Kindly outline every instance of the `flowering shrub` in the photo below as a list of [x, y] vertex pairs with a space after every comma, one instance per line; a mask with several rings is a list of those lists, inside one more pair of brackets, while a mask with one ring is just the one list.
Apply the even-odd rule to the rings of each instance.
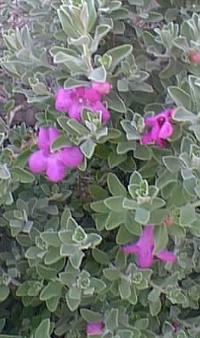
[[200, 3], [194, 0], [17, 0], [8, 0], [0, 3], [0, 147], [0, 338], [84, 338], [88, 337], [121, 338], [174, 338], [200, 338], [199, 310], [200, 288], [200, 159]]

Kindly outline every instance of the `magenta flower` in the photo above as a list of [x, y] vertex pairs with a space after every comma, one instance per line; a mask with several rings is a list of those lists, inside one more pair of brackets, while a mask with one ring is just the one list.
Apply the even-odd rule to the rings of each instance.
[[87, 327], [86, 330], [87, 336], [98, 336], [102, 335], [104, 329], [104, 325], [102, 321], [97, 321], [99, 322], [91, 322], [87, 323]]
[[45, 173], [50, 181], [55, 182], [62, 180], [65, 176], [66, 168], [71, 167], [71, 168], [76, 167], [81, 163], [83, 159], [83, 155], [78, 147], [65, 147], [57, 151], [51, 151], [51, 146], [55, 140], [59, 137], [60, 133], [57, 128], [49, 127], [51, 128], [40, 128], [39, 131], [37, 143], [39, 150], [30, 155], [28, 162], [29, 167], [32, 172], [36, 174], [39, 173]]
[[92, 88], [94, 89], [102, 95], [106, 95], [109, 94], [110, 90], [112, 89], [112, 85], [108, 82], [101, 83], [99, 82], [92, 82]]
[[153, 262], [153, 258], [155, 257], [165, 262], [175, 262], [176, 258], [175, 254], [167, 250], [163, 250], [156, 253], [154, 251], [155, 244], [154, 241], [154, 226], [150, 224], [145, 227], [145, 228], [142, 233], [139, 240], [135, 243], [130, 244], [122, 246], [122, 251], [127, 254], [131, 253], [136, 254], [138, 261], [138, 265], [142, 268], [147, 268], [151, 266]]
[[83, 109], [88, 109], [94, 112], [100, 112], [102, 115], [102, 121], [105, 122], [109, 121], [110, 117], [110, 113], [101, 101], [103, 95], [108, 94], [112, 86], [107, 82], [101, 83], [92, 82], [91, 87], [77, 87], [72, 89], [68, 89], [60, 88], [57, 93], [55, 103], [55, 108], [59, 111], [68, 113], [69, 117], [76, 120], [81, 121], [81, 113]]
[[174, 114], [175, 109], [167, 109], [169, 110], [165, 110], [154, 116], [145, 118], [145, 124], [149, 129], [142, 137], [141, 141], [139, 142], [142, 144], [149, 144], [154, 143], [160, 146], [160, 147], [164, 147], [166, 145], [166, 141], [173, 133], [172, 118], [173, 112]]

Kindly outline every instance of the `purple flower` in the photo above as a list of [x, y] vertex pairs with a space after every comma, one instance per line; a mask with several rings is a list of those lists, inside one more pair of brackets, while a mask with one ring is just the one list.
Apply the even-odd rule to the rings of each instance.
[[154, 226], [150, 224], [144, 228], [139, 240], [135, 243], [130, 244], [122, 246], [122, 251], [127, 254], [131, 253], [136, 254], [138, 262], [138, 265], [142, 268], [147, 268], [151, 266], [153, 262], [153, 258], [156, 257], [165, 262], [175, 262], [176, 258], [175, 254], [169, 251], [165, 250], [160, 251], [157, 253], [154, 252], [155, 243], [154, 242]]
[[57, 182], [61, 180], [65, 177], [66, 169], [68, 167], [77, 167], [81, 163], [83, 159], [83, 155], [78, 147], [65, 147], [57, 151], [51, 151], [51, 146], [55, 140], [59, 137], [60, 133], [57, 128], [49, 127], [51, 128], [40, 128], [39, 131], [37, 143], [39, 150], [30, 155], [28, 162], [29, 167], [32, 172], [36, 174], [39, 173], [45, 173], [50, 181]]
[[107, 95], [110, 91], [112, 89], [112, 85], [108, 82], [101, 83], [99, 82], [92, 82], [92, 88], [94, 89], [102, 95]]
[[76, 120], [81, 121], [81, 113], [83, 109], [88, 109], [94, 112], [100, 112], [102, 115], [102, 121], [105, 122], [109, 121], [110, 115], [109, 111], [107, 109], [101, 101], [103, 95], [108, 94], [112, 86], [107, 82], [101, 83], [92, 82], [91, 87], [80, 87], [69, 89], [60, 88], [57, 93], [55, 103], [55, 108], [59, 111], [68, 113], [69, 117]]
[[102, 335], [104, 329], [104, 325], [102, 321], [97, 321], [99, 322], [91, 322], [87, 323], [87, 327], [86, 330], [87, 336], [98, 336]]
[[166, 141], [173, 133], [173, 128], [171, 120], [175, 109], [167, 109], [169, 110], [165, 110], [154, 116], [145, 118], [145, 125], [150, 129], [142, 136], [141, 143], [142, 144], [149, 144], [154, 143], [160, 146], [160, 147], [164, 147], [166, 145]]

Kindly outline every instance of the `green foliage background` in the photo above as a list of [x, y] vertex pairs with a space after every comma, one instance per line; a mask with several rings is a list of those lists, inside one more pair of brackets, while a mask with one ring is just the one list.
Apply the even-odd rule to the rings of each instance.
[[[57, 337], [72, 338], [85, 337], [85, 326], [87, 321], [104, 320], [106, 338], [145, 338], [158, 337], [171, 338], [200, 337], [199, 299], [200, 295], [200, 120], [200, 65], [190, 62], [188, 55], [191, 51], [200, 52], [200, 5], [198, 0], [20, 0], [16, 1], [6, 0], [0, 6], [0, 212], [0, 338], [44, 338]], [[55, 122], [63, 134], [53, 145], [54, 149], [58, 149], [69, 141], [79, 145], [85, 156], [85, 161], [79, 170], [69, 172], [65, 180], [58, 184], [49, 183], [43, 176], [35, 176], [27, 170], [27, 158], [34, 149], [35, 132], [38, 126], [47, 126]], [[55, 111], [54, 106], [55, 91], [61, 84], [67, 88], [87, 84], [89, 80], [102, 81], [107, 80], [112, 83], [113, 89], [106, 99], [111, 115], [111, 122], [106, 126], [101, 126], [96, 115], [85, 113], [83, 124], [68, 119], [66, 115]], [[149, 223], [156, 224], [156, 249], [175, 248], [177, 262], [171, 266], [156, 261], [151, 269], [142, 270], [137, 267], [133, 256], [127, 258], [119, 249], [120, 245], [136, 240], [141, 232], [142, 226]], [[138, 141], [143, 130], [145, 113], [161, 111], [165, 107], [176, 107], [174, 134], [167, 148], [161, 149], [151, 145], [141, 145]]]

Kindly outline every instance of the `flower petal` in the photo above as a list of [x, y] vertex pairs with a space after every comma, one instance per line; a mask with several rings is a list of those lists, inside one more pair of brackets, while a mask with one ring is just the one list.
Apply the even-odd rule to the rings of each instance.
[[73, 91], [69, 89], [60, 88], [57, 93], [55, 101], [55, 109], [58, 111], [64, 112], [68, 112], [68, 110], [70, 107], [72, 103], [71, 96], [72, 92]]
[[138, 258], [138, 265], [142, 268], [147, 268], [151, 266], [153, 262], [153, 250], [150, 248], [142, 248], [144, 249], [140, 249], [138, 255], [137, 254]]
[[45, 172], [47, 164], [47, 158], [42, 150], [39, 150], [29, 156], [28, 163], [29, 168], [32, 172], [36, 174], [39, 173]]
[[39, 128], [39, 130], [37, 144], [39, 148], [44, 150], [47, 151], [49, 150], [49, 141], [48, 128], [41, 128], [43, 127]]
[[65, 168], [63, 164], [63, 163], [58, 160], [57, 155], [53, 154], [55, 155], [51, 155], [48, 159], [47, 164], [46, 174], [49, 180], [53, 182], [58, 182], [65, 178]]
[[173, 109], [169, 108], [171, 109], [166, 109], [162, 112], [161, 111], [160, 115], [163, 114], [163, 117], [164, 115], [166, 119], [169, 119], [171, 117], [174, 110], [175, 109]]
[[99, 82], [92, 82], [92, 88], [96, 90], [96, 91], [102, 95], [107, 95], [110, 91], [112, 87], [112, 85], [108, 82], [101, 83]]
[[173, 129], [172, 124], [168, 121], [166, 121], [162, 126], [160, 129], [158, 136], [158, 137], [162, 139], [166, 139], [170, 137], [173, 133]]
[[153, 126], [154, 125], [156, 121], [156, 117], [154, 116], [149, 116], [151, 117], [146, 117], [144, 120], [146, 126]]
[[153, 229], [154, 229], [153, 225], [149, 224], [144, 229], [141, 235], [139, 240], [135, 243], [122, 246], [121, 250], [125, 253], [133, 253], [137, 255], [137, 257], [138, 265], [142, 268], [146, 268], [152, 265], [153, 261], [154, 238], [154, 233]]
[[103, 322], [99, 321], [100, 322], [91, 322], [87, 324], [86, 332], [88, 336], [98, 336], [102, 335], [104, 329], [104, 325]]
[[77, 102], [73, 102], [71, 106], [68, 111], [68, 114], [71, 119], [76, 119], [74, 120], [80, 121], [81, 119], [81, 112], [83, 108], [83, 105]]
[[140, 144], [145, 144], [143, 145], [147, 144], [150, 144], [154, 142], [153, 138], [152, 137], [151, 131], [150, 131], [146, 133], [145, 133], [140, 140]]
[[140, 238], [137, 243], [138, 247], [140, 247], [142, 249], [152, 248], [154, 245], [154, 226], [151, 224], [147, 224], [149, 225], [146, 225], [140, 237]]
[[67, 167], [72, 167], [70, 168], [77, 167], [81, 163], [83, 159], [83, 155], [80, 150], [79, 147], [66, 147], [62, 149], [58, 152], [58, 154], [59, 158], [62, 163]]
[[164, 251], [161, 251], [155, 254], [156, 257], [165, 262], [170, 262], [172, 263], [176, 261], [176, 255], [174, 253], [167, 250], [162, 250]]
[[158, 138], [155, 143], [158, 145], [159, 145], [160, 148], [165, 148], [167, 143], [166, 142], [165, 140], [161, 139]]
[[160, 127], [158, 123], [156, 122], [152, 128], [151, 131], [151, 136], [153, 141], [156, 142], [157, 142], [158, 138], [159, 140]]
[[92, 88], [85, 88], [84, 96], [84, 100], [86, 101], [88, 100], [89, 102], [93, 102], [100, 101], [101, 97], [100, 93], [94, 89]]
[[121, 251], [125, 253], [125, 254], [129, 254], [133, 253], [137, 254], [139, 251], [139, 246], [138, 248], [137, 244], [133, 243], [131, 244], [124, 245], [121, 247]]
[[60, 132], [57, 128], [53, 127], [49, 127], [51, 128], [48, 128], [49, 144], [49, 146], [52, 145], [55, 140], [60, 136]]

